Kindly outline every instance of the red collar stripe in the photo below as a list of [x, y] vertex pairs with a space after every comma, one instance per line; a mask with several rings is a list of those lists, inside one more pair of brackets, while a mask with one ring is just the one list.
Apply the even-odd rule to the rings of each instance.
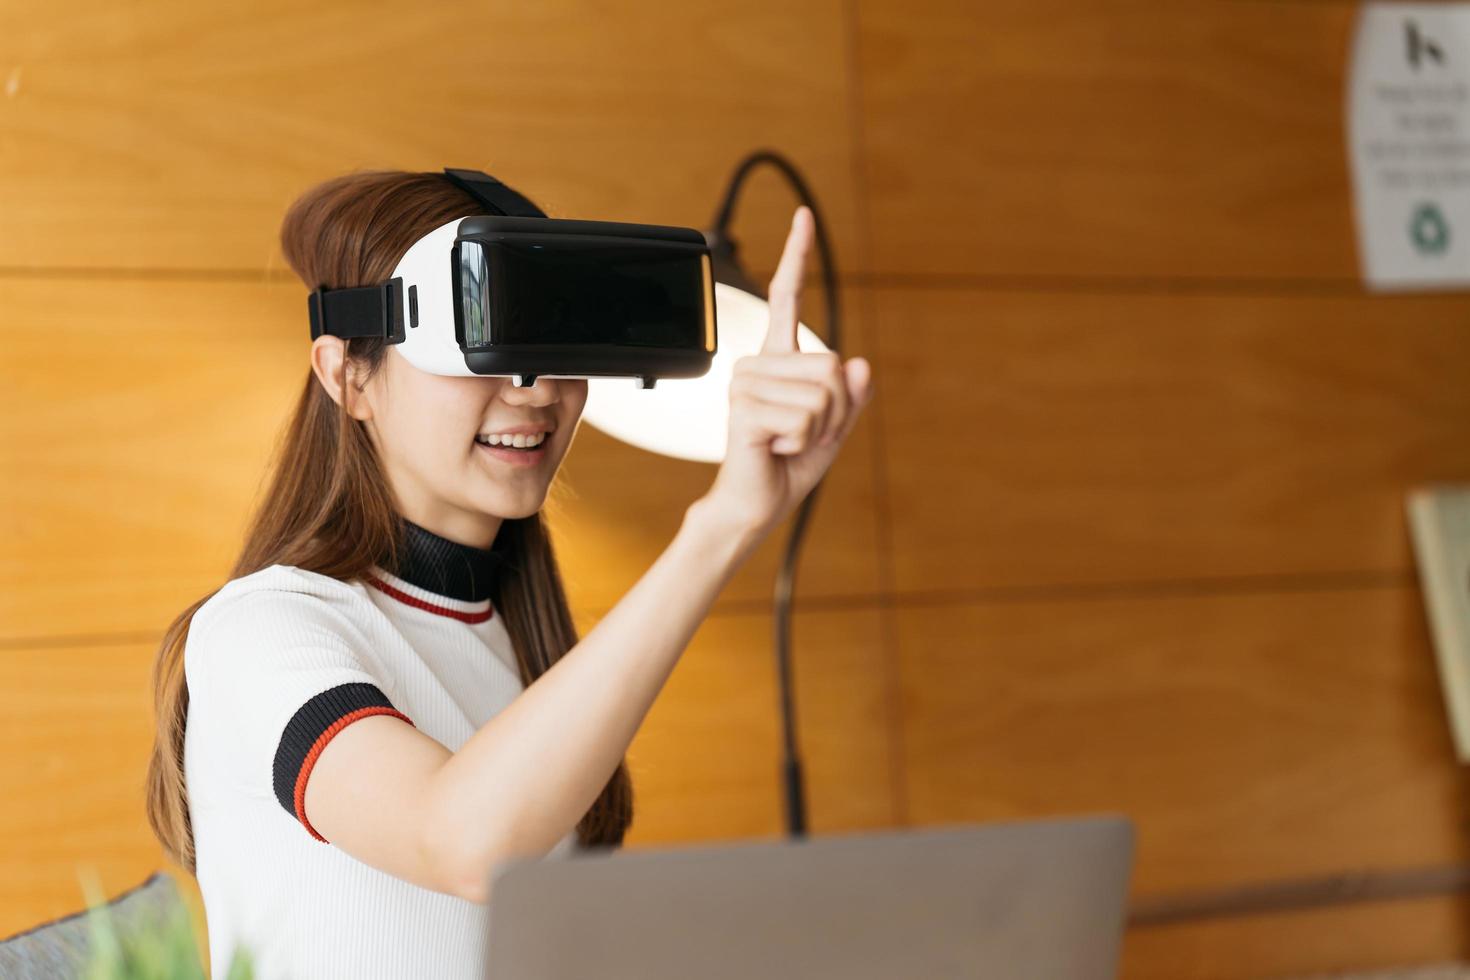
[[429, 602], [410, 595], [370, 574], [365, 576], [367, 582], [391, 597], [410, 606], [473, 624], [481, 623], [491, 619], [494, 613], [493, 604], [481, 612], [470, 612], [452, 609]]

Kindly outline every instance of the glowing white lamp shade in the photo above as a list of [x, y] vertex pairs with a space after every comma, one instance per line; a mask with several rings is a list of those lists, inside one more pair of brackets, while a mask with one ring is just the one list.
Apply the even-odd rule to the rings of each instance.
[[[740, 357], [758, 353], [769, 330], [769, 307], [764, 299], [724, 283], [715, 282], [717, 349], [707, 374], [694, 379], [659, 379], [652, 389], [639, 389], [634, 378], [588, 378], [588, 396], [582, 417], [593, 426], [622, 441], [659, 454], [693, 461], [718, 463], [723, 460], [727, 446], [729, 411], [729, 388], [734, 362]], [[797, 346], [799, 351], [824, 352], [828, 348], [806, 325], [797, 322]]]

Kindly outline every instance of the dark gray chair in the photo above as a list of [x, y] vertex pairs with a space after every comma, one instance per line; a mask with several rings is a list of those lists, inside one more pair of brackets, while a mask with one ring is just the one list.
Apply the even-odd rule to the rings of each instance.
[[[82, 975], [91, 953], [91, 927], [85, 909], [36, 926], [0, 941], [0, 976], [8, 980], [72, 980]], [[106, 908], [119, 935], [164, 921], [177, 909], [184, 909], [183, 900], [172, 877], [162, 871], [156, 871], [143, 882], [110, 900]]]

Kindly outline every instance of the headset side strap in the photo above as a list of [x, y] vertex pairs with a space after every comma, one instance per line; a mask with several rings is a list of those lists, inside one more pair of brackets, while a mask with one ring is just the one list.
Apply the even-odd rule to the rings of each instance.
[[402, 277], [395, 277], [389, 281], [375, 285], [337, 289], [318, 288], [308, 296], [311, 336], [312, 341], [324, 333], [344, 338], [381, 337], [391, 344], [401, 343], [405, 338], [402, 296]]

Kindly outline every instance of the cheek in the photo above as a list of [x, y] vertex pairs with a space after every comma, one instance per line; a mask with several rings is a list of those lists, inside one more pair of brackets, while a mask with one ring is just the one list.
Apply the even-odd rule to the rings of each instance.
[[476, 473], [484, 468], [477, 451], [468, 441], [452, 437], [446, 430], [441, 430], [423, 433], [410, 443], [413, 456], [411, 465], [422, 484], [443, 493], [451, 493], [451, 489], [469, 485], [477, 479]]
[[399, 461], [417, 473], [430, 477], [443, 477], [462, 469], [472, 457], [473, 446], [468, 438], [462, 438], [454, 426], [434, 419], [432, 413], [412, 418], [396, 417], [391, 435], [391, 450]]

